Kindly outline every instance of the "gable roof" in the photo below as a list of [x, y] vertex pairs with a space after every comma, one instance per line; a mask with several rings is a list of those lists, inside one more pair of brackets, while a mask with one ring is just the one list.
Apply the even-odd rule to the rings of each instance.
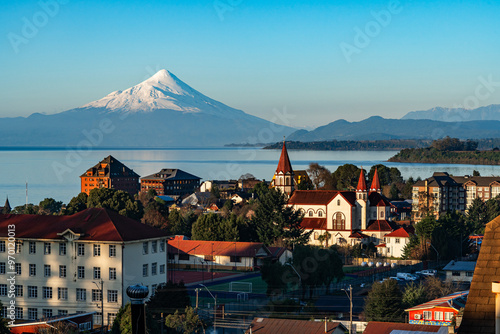
[[154, 181], [165, 180], [171, 181], [180, 180], [200, 180], [201, 178], [191, 174], [179, 169], [162, 169], [157, 173], [155, 173], [141, 178], [141, 180], [156, 180]]
[[[139, 175], [112, 156], [110, 154], [101, 161], [94, 166], [90, 168], [84, 173], [80, 177], [94, 176], [95, 177], [99, 176], [102, 177], [124, 177], [122, 176], [130, 177], [139, 178]], [[103, 174], [99, 174], [100, 171]], [[92, 173], [89, 175], [88, 173]]]
[[325, 218], [306, 218], [306, 217], [302, 219], [300, 226], [305, 229], [326, 230], [327, 226], [327, 219]]
[[436, 326], [428, 325], [412, 324], [404, 323], [384, 322], [380, 322], [370, 321], [367, 326], [363, 333], [364, 334], [397, 334], [417, 334], [432, 333], [447, 334], [449, 329], [445, 326]]
[[416, 306], [406, 309], [405, 311], [425, 310], [437, 307], [447, 307], [452, 308], [458, 311], [465, 306], [467, 298], [469, 291], [462, 291], [460, 292], [456, 292], [444, 297], [438, 298]]
[[355, 238], [360, 239], [364, 238], [368, 238], [371, 237], [367, 235], [362, 233], [359, 231], [355, 231], [348, 237], [351, 238]]
[[390, 201], [384, 196], [376, 192], [370, 192], [368, 197], [370, 204], [370, 206], [378, 206], [376, 207], [385, 206], [389, 206], [390, 208], [391, 204]]
[[[250, 326], [251, 326], [252, 333], [259, 334], [269, 334], [288, 333], [292, 334], [296, 333], [321, 334], [325, 334], [325, 322], [301, 320], [285, 319], [259, 318], [254, 318]], [[337, 328], [343, 331], [347, 329], [339, 322], [327, 322], [327, 333], [334, 333]], [[249, 330], [245, 332], [249, 334]]]
[[367, 227], [365, 231], [391, 231], [393, 230], [398, 227], [392, 222], [386, 221], [388, 220], [370, 220]]
[[480, 250], [473, 276], [468, 299], [464, 312], [462, 322], [459, 328], [458, 333], [482, 334], [495, 333], [495, 295], [492, 291], [492, 282], [500, 280], [499, 260], [500, 256], [500, 215], [486, 225], [485, 233], [481, 249]]
[[168, 236], [165, 232], [121, 215], [111, 210], [102, 208], [90, 208], [69, 216], [39, 215], [32, 215], [22, 214], [18, 215], [8, 214], [0, 214], [0, 237], [7, 237], [7, 226], [11, 224], [16, 224], [16, 238], [21, 239], [45, 239], [64, 240], [62, 236], [63, 232], [81, 234], [80, 240], [109, 241], [121, 242], [163, 237]]
[[280, 172], [284, 174], [289, 173], [293, 173], [293, 171], [288, 154], [285, 143], [285, 140], [283, 143], [281, 154], [278, 165], [276, 170], [276, 174], [280, 173]]
[[251, 242], [237, 242], [215, 241], [187, 240], [182, 239], [176, 236], [175, 239], [168, 239], [168, 252], [174, 254], [204, 255], [215, 256], [238, 256], [245, 257], [268, 256], [272, 254], [263, 243]]
[[292, 195], [288, 201], [288, 204], [299, 204], [320, 205], [327, 205], [338, 193], [338, 191], [328, 190], [295, 190]]
[[386, 237], [390, 237], [409, 238], [410, 236], [410, 234], [414, 234], [415, 232], [413, 226], [403, 226], [390, 233], [384, 236]]
[[451, 260], [443, 269], [445, 271], [474, 271], [476, 265], [476, 261], [455, 261]]

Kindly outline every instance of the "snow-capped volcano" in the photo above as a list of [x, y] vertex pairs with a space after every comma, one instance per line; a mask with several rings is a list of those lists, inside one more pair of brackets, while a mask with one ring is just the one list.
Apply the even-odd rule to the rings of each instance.
[[169, 71], [162, 69], [148, 79], [134, 86], [123, 91], [117, 91], [113, 92], [101, 99], [87, 104], [80, 108], [103, 108], [113, 112], [117, 111], [124, 112], [148, 112], [160, 109], [165, 109], [179, 111], [186, 113], [193, 113], [204, 112], [209, 114], [228, 117], [232, 117], [234, 112], [239, 114], [244, 112], [229, 107], [202, 94], [191, 87], [179, 79]]

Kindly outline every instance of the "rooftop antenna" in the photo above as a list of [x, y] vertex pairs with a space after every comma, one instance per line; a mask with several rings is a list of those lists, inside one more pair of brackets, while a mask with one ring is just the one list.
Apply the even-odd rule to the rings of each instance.
[[26, 178], [26, 202], [25, 207], [27, 210], [28, 204], [28, 182]]

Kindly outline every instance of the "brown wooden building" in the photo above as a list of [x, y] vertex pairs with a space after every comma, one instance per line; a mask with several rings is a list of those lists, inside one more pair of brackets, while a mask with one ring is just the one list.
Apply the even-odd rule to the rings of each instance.
[[176, 198], [191, 194], [199, 190], [201, 178], [178, 169], [162, 169], [160, 172], [150, 175], [141, 178], [141, 192], [146, 192], [151, 189], [154, 189], [158, 195], [167, 195]]
[[91, 189], [98, 188], [107, 188], [126, 191], [131, 195], [137, 194], [139, 190], [139, 175], [119, 161], [110, 155], [94, 166], [88, 169], [85, 173], [80, 176], [81, 180], [81, 191], [89, 194]]

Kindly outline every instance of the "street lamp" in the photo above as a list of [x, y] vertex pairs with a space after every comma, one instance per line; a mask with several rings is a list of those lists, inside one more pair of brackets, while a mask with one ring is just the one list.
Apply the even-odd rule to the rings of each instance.
[[344, 289], [341, 290], [344, 291], [349, 299], [350, 303], [350, 326], [349, 333], [353, 333], [352, 314], [353, 305], [352, 298], [352, 285], [349, 285], [348, 292], [349, 290], [349, 293]]
[[300, 275], [291, 263], [287, 262], [284, 264], [290, 266], [297, 275], [299, 279], [299, 287], [303, 286], [302, 285], [301, 277]]
[[432, 243], [428, 241], [427, 244], [431, 246], [435, 251], [437, 253], [437, 257], [438, 267], [439, 269], [439, 253], [436, 248], [432, 245]]
[[[104, 307], [103, 303], [104, 299], [103, 292], [103, 280], [101, 277], [100, 283], [100, 287], [99, 284], [97, 282], [93, 281], [91, 282], [93, 283], [97, 286], [100, 291], [101, 305], [101, 333], [104, 333], [103, 327], [104, 323]], [[99, 307], [99, 304], [96, 305]]]
[[201, 286], [205, 288], [209, 293], [214, 300], [214, 334], [216, 334], [216, 316], [217, 306], [217, 302], [216, 298], [204, 284], [198, 284]]

